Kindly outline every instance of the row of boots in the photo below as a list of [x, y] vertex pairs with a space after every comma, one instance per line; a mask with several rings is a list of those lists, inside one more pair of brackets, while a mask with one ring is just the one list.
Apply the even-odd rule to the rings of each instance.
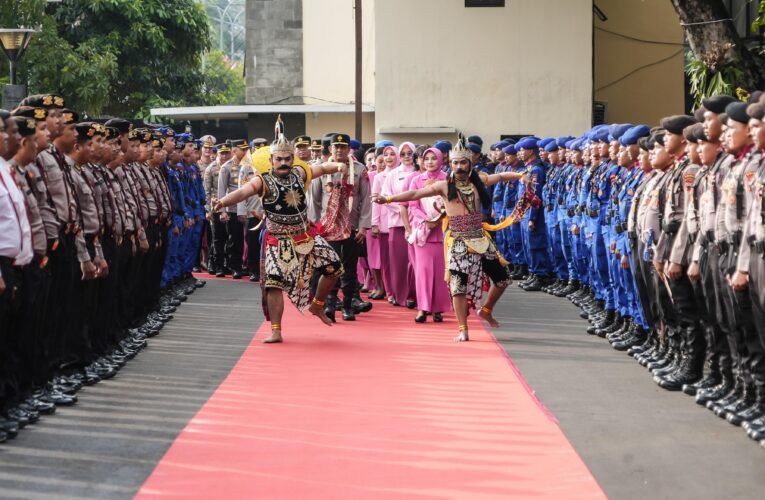
[[[747, 373], [740, 369], [734, 369], [731, 357], [722, 355], [706, 347], [714, 334], [713, 327], [694, 324], [673, 326], [665, 325], [663, 336], [655, 328], [647, 332], [628, 317], [624, 317], [612, 310], [605, 309], [603, 301], [597, 300], [589, 287], [582, 287], [576, 291], [563, 294], [582, 310], [580, 316], [590, 322], [587, 333], [606, 339], [615, 350], [625, 352], [652, 373], [654, 382], [666, 390], [679, 391], [695, 398], [696, 403], [709, 409], [716, 415], [733, 425], [740, 426], [750, 438], [756, 440], [765, 448], [765, 376]], [[548, 292], [558, 296], [553, 287], [548, 287]], [[559, 284], [557, 292], [563, 291]]]
[[162, 291], [161, 297], [155, 308], [128, 330], [110, 351], [104, 353], [87, 366], [78, 366], [62, 367], [61, 371], [44, 384], [34, 388], [14, 401], [7, 402], [0, 411], [0, 443], [15, 438], [21, 429], [38, 422], [41, 416], [54, 414], [58, 406], [72, 406], [78, 402], [77, 394], [84, 386], [91, 386], [101, 381], [113, 378], [122, 367], [147, 345], [147, 338], [156, 336], [167, 321], [171, 320], [176, 309], [192, 293], [198, 288], [204, 286], [205, 282], [193, 279], [190, 274], [177, 280]]

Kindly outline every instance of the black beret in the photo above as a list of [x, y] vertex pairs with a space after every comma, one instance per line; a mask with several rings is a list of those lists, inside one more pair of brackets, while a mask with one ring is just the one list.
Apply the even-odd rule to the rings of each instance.
[[650, 136], [650, 143], [652, 150], [656, 145], [657, 144], [663, 147], [665, 143], [666, 130], [660, 129]]
[[699, 139], [699, 135], [700, 131], [703, 135], [704, 127], [702, 123], [696, 123], [684, 129], [683, 134], [686, 140], [692, 143], [697, 144]]
[[46, 120], [48, 113], [47, 109], [40, 107], [23, 106], [19, 106], [11, 112], [11, 116], [17, 116], [34, 119], [35, 120]]
[[106, 138], [109, 139], [114, 139], [119, 138], [121, 134], [120, 130], [116, 127], [106, 125], [106, 129], [107, 133]]
[[77, 135], [77, 141], [83, 142], [93, 138], [96, 134], [96, 129], [93, 122], [80, 122], [75, 124], [74, 128]]
[[39, 94], [29, 96], [23, 99], [19, 105], [24, 106], [52, 108], [57, 108], [59, 109], [64, 108], [64, 99], [60, 95], [54, 94]]
[[0, 109], [0, 119], [4, 120], [8, 119], [11, 115], [11, 114], [8, 110], [2, 109]]
[[758, 120], [762, 120], [765, 115], [765, 107], [758, 102], [758, 103], [749, 104], [747, 107], [747, 114], [752, 118]]
[[694, 113], [694, 117], [697, 121], [702, 122], [704, 121], [704, 113], [706, 112], [706, 108], [702, 106], [700, 106]]
[[747, 104], [750, 104], [758, 102], [763, 95], [763, 91], [759, 90], [755, 90], [757, 91], [752, 92], [748, 99], [747, 100]]
[[720, 114], [724, 112], [727, 105], [737, 100], [733, 97], [728, 95], [716, 95], [710, 97], [704, 98], [702, 101], [703, 106], [708, 110], [716, 114]]
[[35, 119], [22, 116], [14, 116], [13, 118], [17, 125], [19, 132], [21, 136], [26, 137], [34, 135], [36, 131], [36, 125], [37, 123]]
[[640, 138], [639, 138], [637, 143], [640, 148], [646, 151], [650, 151], [651, 147], [650, 149], [649, 143], [650, 141], [649, 137], [642, 137]]
[[728, 116], [729, 120], [733, 120], [744, 124], [748, 124], [750, 118], [746, 112], [747, 104], [739, 101], [735, 101], [737, 102], [732, 102], [725, 107], [725, 112]]
[[661, 125], [667, 132], [679, 135], [682, 135], [685, 128], [698, 122], [693, 117], [686, 115], [674, 115], [672, 116], [666, 117], [661, 120]]
[[147, 144], [151, 142], [153, 137], [151, 130], [144, 128], [140, 128], [135, 130], [135, 138], [139, 140], [143, 144]]
[[133, 125], [130, 121], [120, 118], [114, 118], [106, 121], [105, 125], [108, 127], [112, 127], [116, 128], [119, 132], [121, 134], [127, 133], [131, 131]]
[[311, 143], [311, 137], [306, 135], [300, 135], [302, 136], [297, 136], [294, 140], [294, 144], [295, 146], [302, 145], [310, 145]]
[[324, 137], [323, 137], [321, 142], [323, 148], [327, 148], [330, 146], [331, 142], [331, 137], [333, 136], [326, 136]]
[[61, 110], [63, 125], [68, 125], [79, 121], [80, 117], [78, 113], [69, 109], [65, 108]]

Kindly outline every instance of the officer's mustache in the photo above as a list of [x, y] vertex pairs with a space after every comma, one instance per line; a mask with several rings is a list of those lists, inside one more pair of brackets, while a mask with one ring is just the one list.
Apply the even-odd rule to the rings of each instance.
[[467, 174], [469, 173], [469, 169], [463, 168], [458, 168], [454, 170], [455, 174]]

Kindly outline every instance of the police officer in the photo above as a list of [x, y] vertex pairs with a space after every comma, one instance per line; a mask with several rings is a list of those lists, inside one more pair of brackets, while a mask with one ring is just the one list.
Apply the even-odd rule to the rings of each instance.
[[[220, 219], [222, 223], [226, 224], [226, 232], [227, 236], [225, 250], [228, 266], [231, 270], [233, 279], [241, 279], [243, 275], [242, 268], [244, 228], [244, 223], [246, 218], [237, 216], [237, 208], [235, 204], [221, 214]], [[225, 195], [238, 189], [239, 172], [241, 167], [240, 163], [248, 147], [246, 141], [238, 139], [228, 141], [233, 153], [231, 159], [221, 165], [218, 182], [217, 198], [222, 199]]]

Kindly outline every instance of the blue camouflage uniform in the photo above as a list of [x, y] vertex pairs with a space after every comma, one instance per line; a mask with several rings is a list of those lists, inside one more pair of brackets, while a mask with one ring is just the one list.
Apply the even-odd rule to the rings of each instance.
[[[543, 201], [538, 208], [530, 207], [524, 215], [521, 227], [524, 243], [524, 249], [531, 274], [540, 277], [545, 277], [549, 276], [551, 268], [547, 250], [547, 232], [545, 220], [545, 209]], [[536, 196], [542, 199], [542, 193], [546, 180], [546, 166], [538, 157], [526, 164], [526, 172], [529, 178], [530, 184], [521, 184], [519, 189], [518, 198], [522, 197], [527, 189], [533, 190]], [[527, 139], [519, 142], [517, 148], [537, 150], [537, 141], [533, 139]], [[535, 226], [532, 232], [529, 227], [529, 222], [533, 222]]]
[[[529, 265], [525, 258], [522, 229], [521, 228], [522, 222], [518, 222], [505, 229], [507, 249], [504, 255], [510, 264], [517, 266], [522, 265]], [[504, 217], [506, 218], [510, 216], [517, 205], [520, 181], [508, 181], [505, 186], [503, 195]], [[515, 159], [507, 165], [507, 171], [519, 173], [524, 171], [525, 167], [522, 162]], [[503, 150], [507, 156], [513, 157], [517, 154], [514, 144], [504, 148]]]
[[[570, 242], [570, 255], [568, 259], [571, 263], [569, 270], [571, 279], [579, 282], [584, 286], [589, 286], [588, 258], [583, 233], [575, 234], [571, 230], [574, 225], [581, 226], [581, 211], [579, 207], [579, 199], [582, 186], [583, 175], [587, 169], [582, 165], [573, 164], [566, 176], [564, 186], [563, 205], [565, 209], [562, 221], [563, 227], [561, 232], [567, 234]], [[571, 149], [581, 151], [584, 139], [573, 142]]]

